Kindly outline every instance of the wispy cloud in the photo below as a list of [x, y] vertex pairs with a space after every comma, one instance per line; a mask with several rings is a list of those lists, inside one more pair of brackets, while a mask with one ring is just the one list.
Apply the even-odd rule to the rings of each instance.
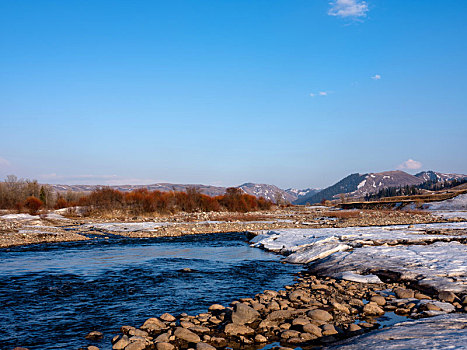
[[408, 159], [408, 160], [400, 164], [397, 168], [400, 170], [414, 170], [419, 169], [422, 167], [422, 163], [418, 161], [412, 159]]
[[309, 94], [311, 97], [322, 96], [326, 96], [330, 93], [325, 91], [324, 91], [320, 91], [315, 93], [313, 92]]
[[337, 0], [330, 2], [331, 7], [328, 12], [329, 15], [344, 18], [353, 18], [366, 17], [368, 10], [368, 6], [366, 1], [358, 0]]
[[0, 157], [0, 168], [5, 168], [10, 167], [11, 163], [6, 159], [2, 157]]
[[138, 178], [134, 178], [124, 177], [116, 175], [101, 175], [89, 174], [67, 175], [61, 175], [54, 173], [44, 174], [39, 176], [39, 180], [45, 182], [67, 184], [78, 184], [101, 185], [121, 185], [125, 184], [132, 185], [142, 185], [154, 183], [159, 181], [152, 179]]
[[376, 80], [380, 80], [381, 79], [381, 75], [377, 74], [375, 74], [375, 75], [371, 77], [371, 79]]

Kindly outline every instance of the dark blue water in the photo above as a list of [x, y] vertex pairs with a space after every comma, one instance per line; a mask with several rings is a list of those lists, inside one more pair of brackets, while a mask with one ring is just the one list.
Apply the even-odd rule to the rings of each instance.
[[[299, 271], [300, 267], [279, 263], [280, 257], [248, 246], [245, 235], [240, 233], [183, 236], [174, 238], [94, 240], [90, 242], [79, 242], [29, 246], [0, 251], [0, 349], [10, 349], [21, 345], [33, 349], [75, 349], [93, 344], [103, 349], [111, 349], [110, 340], [117, 333], [122, 325], [140, 326], [146, 319], [167, 312], [177, 315], [182, 312], [193, 314], [206, 311], [211, 304], [216, 303], [227, 305], [233, 300], [243, 297], [250, 297], [266, 289], [278, 289], [293, 281], [293, 273]], [[101, 331], [106, 335], [101, 342], [92, 342], [83, 338], [91, 330]], [[182, 272], [183, 268], [191, 268], [193, 272]]]

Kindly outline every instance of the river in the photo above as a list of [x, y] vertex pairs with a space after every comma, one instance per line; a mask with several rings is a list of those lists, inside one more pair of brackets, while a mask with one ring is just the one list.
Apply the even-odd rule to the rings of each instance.
[[[22, 346], [31, 349], [76, 349], [94, 344], [101, 349], [111, 349], [110, 341], [122, 325], [140, 326], [147, 318], [154, 317], [166, 312], [176, 315], [183, 312], [193, 314], [206, 311], [211, 304], [216, 303], [227, 305], [232, 301], [243, 297], [250, 297], [266, 289], [278, 289], [293, 282], [293, 274], [302, 267], [281, 263], [278, 255], [249, 247], [244, 233], [191, 235], [180, 237], [143, 239], [113, 238], [88, 241], [26, 246], [0, 250], [0, 342], [2, 350]], [[85, 339], [85, 335], [92, 330], [103, 332], [105, 337], [99, 342], [92, 342]]]

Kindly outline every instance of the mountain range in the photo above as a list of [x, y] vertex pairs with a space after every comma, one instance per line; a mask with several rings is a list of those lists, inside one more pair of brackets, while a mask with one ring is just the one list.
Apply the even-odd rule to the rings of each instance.
[[[305, 189], [298, 189], [290, 188], [285, 190], [273, 185], [268, 184], [246, 183], [236, 187], [247, 193], [259, 197], [263, 197], [276, 203], [309, 204], [318, 203], [324, 200], [329, 200], [334, 199], [341, 194], [348, 196], [357, 198], [365, 196], [367, 194], [377, 192], [384, 188], [418, 185], [428, 181], [439, 182], [454, 180], [466, 179], [467, 175], [459, 174], [449, 174], [430, 171], [425, 171], [414, 175], [398, 170], [375, 173], [359, 174], [357, 173], [349, 175], [336, 183], [324, 189], [309, 188]], [[211, 196], [221, 195], [225, 193], [226, 187], [215, 186], [196, 184], [185, 184], [158, 183], [147, 185], [123, 185], [109, 186], [112, 188], [121, 191], [126, 192], [144, 188], [151, 191], [156, 190], [164, 192], [171, 191], [185, 191], [189, 188], [196, 188], [202, 193]], [[50, 185], [54, 191], [61, 192], [90, 192], [102, 186], [96, 185]]]

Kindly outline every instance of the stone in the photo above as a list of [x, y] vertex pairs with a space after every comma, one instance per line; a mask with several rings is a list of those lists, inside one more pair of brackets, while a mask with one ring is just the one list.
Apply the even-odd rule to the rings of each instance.
[[322, 336], [322, 332], [320, 328], [317, 326], [313, 324], [307, 324], [303, 326], [303, 330], [304, 332], [312, 334], [316, 336], [316, 337], [320, 337]]
[[211, 340], [211, 342], [214, 346], [219, 347], [225, 347], [227, 344], [227, 340], [221, 337], [212, 337]]
[[256, 343], [263, 343], [267, 342], [267, 338], [264, 336], [260, 334], [257, 334], [254, 339]]
[[414, 296], [416, 299], [423, 300], [430, 300], [431, 298], [431, 297], [421, 293], [415, 293]]
[[103, 333], [102, 333], [98, 331], [92, 331], [85, 336], [86, 339], [95, 341], [99, 340], [103, 338]]
[[425, 311], [441, 311], [441, 308], [436, 305], [432, 303], [427, 303], [420, 306], [420, 309]]
[[231, 323], [230, 323], [225, 326], [224, 332], [228, 335], [232, 336], [245, 335], [250, 335], [254, 334], [254, 330], [247, 326], [239, 324]]
[[361, 327], [359, 325], [355, 324], [350, 324], [348, 328], [348, 331], [352, 332], [356, 332], [361, 330]]
[[88, 345], [87, 350], [99, 350], [99, 348], [95, 346], [89, 346]]
[[213, 346], [206, 343], [199, 342], [201, 343], [197, 343], [196, 348], [196, 350], [215, 350], [217, 349]]
[[183, 340], [189, 342], [197, 343], [201, 341], [200, 337], [196, 334], [189, 330], [182, 327], [177, 327], [175, 330], [174, 335], [175, 337]]
[[129, 339], [127, 335], [123, 335], [118, 341], [113, 344], [112, 349], [115, 350], [124, 350], [126, 346], [130, 344], [130, 343]]
[[442, 291], [438, 294], [438, 298], [443, 301], [445, 301], [451, 303], [458, 299], [456, 295], [453, 293], [449, 291]]
[[252, 340], [244, 336], [239, 336], [240, 342], [244, 344], [252, 344], [253, 342]]
[[304, 299], [305, 299], [304, 301], [308, 299], [308, 300], [310, 299], [308, 293], [303, 290], [299, 290], [296, 290], [290, 293], [288, 297], [290, 301], [294, 302], [298, 302]]
[[139, 329], [133, 328], [128, 331], [128, 335], [131, 336], [136, 336], [147, 337], [148, 335], [149, 334], [145, 331]]
[[137, 328], [130, 326], [126, 325], [121, 327], [121, 332], [124, 334], [128, 335], [130, 331], [134, 330]]
[[156, 336], [155, 342], [158, 343], [169, 343], [170, 339], [170, 334], [168, 333], [162, 333], [164, 334], [160, 334], [157, 338]]
[[210, 329], [207, 327], [196, 325], [197, 326], [190, 327], [189, 330], [196, 333], [206, 333], [210, 332]]
[[348, 316], [350, 313], [350, 311], [348, 307], [342, 304], [335, 302], [331, 303], [331, 304], [336, 311], [347, 314]]
[[165, 313], [159, 317], [162, 321], [171, 322], [177, 321], [176, 320], [176, 318], [172, 315], [168, 313]]
[[302, 317], [300, 317], [292, 320], [292, 325], [295, 326], [303, 326], [310, 323], [311, 322], [307, 319]]
[[396, 288], [395, 287], [394, 292], [399, 299], [413, 298], [414, 296], [414, 291], [412, 290], [401, 288]]
[[141, 327], [142, 329], [150, 331], [152, 330], [156, 330], [164, 329], [167, 327], [166, 324], [159, 319], [157, 318], [151, 318], [147, 320], [146, 320], [142, 326]]
[[274, 301], [272, 301], [266, 305], [267, 310], [270, 312], [280, 310], [281, 308], [278, 302]]
[[246, 324], [251, 323], [257, 320], [260, 316], [259, 312], [255, 310], [247, 305], [242, 303], [239, 303], [234, 306], [234, 310], [232, 313], [231, 318], [233, 323], [240, 324]]
[[124, 350], [143, 350], [146, 348], [147, 344], [146, 342], [142, 341], [138, 341], [136, 342], [132, 342], [124, 348], [126, 349]]
[[308, 317], [309, 317], [314, 320], [322, 321], [327, 322], [332, 320], [333, 318], [333, 316], [331, 314], [324, 310], [316, 309], [317, 310], [312, 310], [307, 313]]
[[328, 336], [338, 334], [338, 332], [335, 328], [334, 325], [330, 324], [326, 324], [322, 326], [322, 333], [324, 336]]
[[382, 296], [375, 296], [371, 297], [370, 301], [374, 302], [375, 303], [379, 306], [383, 306], [386, 305], [386, 299]]
[[156, 349], [159, 350], [171, 350], [175, 349], [174, 345], [173, 345], [168, 342], [161, 342], [156, 344]]
[[184, 327], [182, 328], [187, 328], [187, 329], [191, 327], [195, 326], [192, 322], [186, 321], [181, 321], [180, 324], [180, 326]]
[[281, 338], [286, 340], [290, 338], [297, 337], [301, 336], [300, 335], [300, 332], [293, 330], [285, 330], [285, 331], [281, 333]]
[[377, 305], [377, 304], [373, 302], [370, 302], [364, 306], [363, 309], [363, 313], [367, 315], [374, 316], [384, 315], [384, 310]]
[[353, 298], [349, 301], [349, 303], [350, 305], [359, 307], [363, 307], [364, 305], [363, 301], [359, 299]]
[[317, 339], [318, 337], [316, 335], [309, 333], [308, 333], [304, 332], [306, 333], [301, 333], [300, 338], [304, 341], [306, 342]]
[[222, 305], [218, 304], [215, 304], [211, 305], [208, 309], [208, 311], [213, 312], [217, 312], [225, 310], [225, 307]]

